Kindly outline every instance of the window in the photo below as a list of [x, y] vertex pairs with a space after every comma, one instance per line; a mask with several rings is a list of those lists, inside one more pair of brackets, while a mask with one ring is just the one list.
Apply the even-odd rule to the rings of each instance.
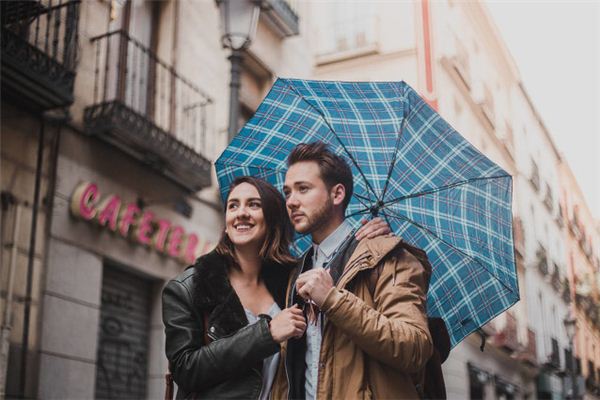
[[338, 3], [332, 2], [324, 7], [329, 18], [325, 19], [319, 32], [318, 48], [317, 51], [319, 55], [323, 55], [341, 52], [356, 50], [375, 48], [378, 44], [377, 25], [372, 3], [368, 2], [352, 2]]

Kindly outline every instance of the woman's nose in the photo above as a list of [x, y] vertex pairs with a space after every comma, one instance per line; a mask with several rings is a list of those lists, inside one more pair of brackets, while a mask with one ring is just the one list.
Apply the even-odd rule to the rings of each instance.
[[243, 205], [239, 205], [241, 206], [238, 209], [238, 215], [246, 216], [249, 215], [247, 207]]

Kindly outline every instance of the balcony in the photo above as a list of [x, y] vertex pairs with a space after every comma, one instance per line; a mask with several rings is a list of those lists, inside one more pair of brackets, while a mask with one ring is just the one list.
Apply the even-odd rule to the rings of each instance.
[[525, 236], [522, 221], [520, 217], [513, 217], [513, 231], [514, 243], [515, 249], [522, 258], [525, 254]]
[[582, 235], [582, 229], [580, 225], [578, 216], [577, 207], [573, 212], [573, 216], [570, 222], [570, 228], [573, 234], [577, 240], [581, 240], [580, 239]]
[[538, 268], [538, 269], [542, 275], [547, 276], [549, 272], [548, 263], [546, 252], [545, 248], [542, 246], [540, 244], [536, 252], [536, 264]]
[[586, 389], [591, 392], [595, 394], [597, 393], [598, 389], [598, 383], [596, 377], [594, 365], [592, 361], [588, 361], [588, 373], [585, 382]]
[[532, 185], [535, 191], [539, 191], [540, 190], [540, 186], [539, 169], [536, 163], [532, 160], [532, 170], [530, 178], [530, 182]]
[[493, 342], [496, 347], [503, 348], [508, 351], [511, 352], [519, 350], [519, 344], [517, 334], [517, 326], [516, 319], [512, 312], [508, 311], [505, 313], [506, 321], [504, 327], [497, 332], [493, 339]]
[[551, 213], [553, 212], [553, 199], [552, 192], [548, 184], [546, 184], [546, 187], [544, 200], [544, 204], [548, 211]]
[[560, 368], [560, 349], [558, 343], [558, 342], [555, 338], [551, 338], [551, 344], [552, 352], [549, 356], [546, 365], [551, 368], [557, 370], [561, 369]]
[[537, 366], [537, 350], [536, 337], [535, 332], [528, 328], [527, 331], [527, 336], [528, 340], [526, 345], [522, 347], [522, 349], [516, 357], [521, 361], [533, 367]]
[[566, 278], [562, 280], [562, 282], [561, 297], [566, 304], [570, 304], [571, 300], [571, 293], [569, 281]]
[[149, 49], [122, 31], [115, 31], [91, 39], [95, 47], [95, 76], [93, 104], [85, 109], [84, 118], [86, 132], [116, 147], [145, 164], [150, 166], [185, 189], [192, 192], [211, 185], [210, 162], [201, 154], [206, 150], [207, 136], [207, 107], [212, 103], [211, 99], [193, 84], [181, 76], [170, 66], [161, 60]]
[[562, 287], [562, 283], [560, 274], [559, 267], [556, 263], [553, 263], [553, 270], [551, 275], [550, 282], [554, 289], [559, 293]]
[[559, 204], [558, 207], [558, 211], [555, 220], [557, 224], [560, 228], [563, 228], [565, 225], [565, 219], [562, 205]]
[[471, 90], [472, 86], [470, 62], [469, 54], [464, 44], [459, 40], [455, 38], [456, 53], [452, 60], [452, 65], [454, 69], [466, 87]]
[[79, 1], [58, 2], [55, 6], [51, 0], [38, 1], [28, 0], [1, 1], [0, 9], [2, 26], [1, 31], [1, 51], [2, 97], [15, 104], [37, 112], [70, 105], [73, 101], [73, 89], [77, 56], [78, 40]]
[[261, 0], [260, 2], [262, 11], [260, 15], [264, 22], [277, 34], [282, 38], [297, 35], [299, 32], [299, 19], [296, 8], [296, 2], [288, 0]]

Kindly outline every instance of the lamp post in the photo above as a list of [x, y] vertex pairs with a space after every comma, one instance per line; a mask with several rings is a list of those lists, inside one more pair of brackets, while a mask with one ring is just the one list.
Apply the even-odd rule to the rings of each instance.
[[243, 61], [243, 51], [250, 46], [256, 31], [260, 9], [260, 0], [217, 0], [221, 15], [222, 43], [223, 47], [231, 50], [231, 54], [228, 58], [231, 63], [230, 100], [229, 115], [228, 138], [230, 142], [237, 132], [239, 113], [239, 99], [240, 77], [241, 68]]
[[563, 322], [565, 329], [567, 337], [568, 337], [571, 356], [570, 364], [570, 375], [572, 387], [572, 399], [578, 399], [575, 365], [574, 360], [574, 351], [573, 340], [575, 335], [576, 325], [577, 322], [571, 311], [564, 319]]

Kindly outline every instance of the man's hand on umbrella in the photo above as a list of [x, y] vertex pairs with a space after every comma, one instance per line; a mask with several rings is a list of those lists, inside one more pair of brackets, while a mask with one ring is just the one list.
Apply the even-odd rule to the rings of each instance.
[[389, 226], [385, 220], [379, 217], [377, 217], [371, 220], [364, 219], [360, 222], [364, 225], [356, 232], [355, 236], [358, 241], [364, 238], [372, 238], [388, 234], [392, 231]]
[[296, 281], [296, 288], [300, 296], [307, 301], [311, 300], [320, 308], [333, 285], [333, 280], [329, 272], [322, 268], [317, 268], [305, 272], [299, 275]]

